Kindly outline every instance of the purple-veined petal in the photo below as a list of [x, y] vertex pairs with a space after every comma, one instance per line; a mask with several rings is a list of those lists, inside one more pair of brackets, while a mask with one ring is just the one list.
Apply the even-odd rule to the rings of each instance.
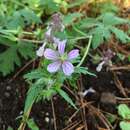
[[77, 57], [78, 57], [79, 53], [79, 50], [77, 49], [73, 49], [75, 50], [71, 50], [68, 54], [68, 60], [71, 60]]
[[61, 62], [59, 61], [55, 61], [57, 62], [54, 62], [48, 65], [47, 70], [51, 73], [57, 72], [59, 70], [61, 66]]
[[58, 60], [59, 56], [59, 53], [58, 52], [48, 48], [44, 51], [44, 55], [46, 59], [53, 60], [53, 61]]
[[74, 66], [72, 65], [73, 64], [68, 61], [64, 61], [62, 65], [62, 68], [65, 75], [70, 76], [74, 71]]
[[62, 40], [64, 41], [60, 41], [58, 45], [58, 51], [61, 55], [64, 54], [66, 44], [67, 40]]

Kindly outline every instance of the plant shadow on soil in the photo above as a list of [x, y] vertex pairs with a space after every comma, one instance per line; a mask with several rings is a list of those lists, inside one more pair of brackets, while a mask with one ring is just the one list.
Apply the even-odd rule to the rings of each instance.
[[[10, 83], [9, 82], [9, 78], [4, 79], [0, 77], [0, 130], [7, 130], [7, 127], [10, 126], [16, 130], [17, 130], [19, 123], [19, 119], [16, 119], [24, 109], [24, 103], [26, 95], [27, 89], [27, 85], [21, 77], [19, 76], [17, 79]], [[91, 87], [97, 92], [93, 94], [89, 94], [84, 98], [88, 101], [92, 101], [94, 106], [97, 107], [101, 106], [100, 107], [101, 110], [114, 114], [118, 114], [117, 113], [116, 107], [117, 105], [114, 100], [115, 100], [113, 96], [111, 96], [111, 94], [118, 97], [122, 97], [122, 95], [114, 83], [112, 73], [103, 71], [98, 74], [97, 73], [97, 77], [85, 76], [83, 79], [83, 83], [86, 90], [90, 87]], [[32, 117], [35, 121], [38, 126], [39, 126], [40, 130], [54, 130], [53, 122], [54, 124], [52, 109], [51, 102], [46, 101], [44, 102], [40, 102], [34, 105], [30, 117]], [[55, 96], [53, 99], [54, 103], [56, 116], [57, 126], [58, 130], [61, 130], [66, 127], [67, 123], [67, 122], [70, 117], [75, 111], [73, 108], [69, 107], [65, 101], [61, 98], [59, 96]], [[88, 112], [86, 116], [86, 118], [88, 126], [88, 130], [97, 130], [95, 126], [96, 126], [97, 123], [103, 128], [103, 124], [99, 121], [98, 123], [97, 119]], [[123, 72], [119, 74], [119, 78], [121, 81], [124, 87], [130, 90], [130, 73], [128, 72]], [[78, 120], [80, 122], [81, 118], [80, 114], [77, 114], [73, 120], [74, 121]], [[115, 129], [119, 130], [119, 128]], [[74, 130], [76, 129], [75, 127]]]

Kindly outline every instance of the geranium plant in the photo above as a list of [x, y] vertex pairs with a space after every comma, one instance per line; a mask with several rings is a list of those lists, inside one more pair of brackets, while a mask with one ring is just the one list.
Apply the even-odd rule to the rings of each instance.
[[[62, 96], [68, 103], [76, 109], [77, 109], [76, 105], [75, 104], [69, 96], [62, 88], [63, 84], [68, 81], [72, 81], [76, 82], [81, 73], [93, 75], [92, 73], [88, 72], [87, 68], [85, 67], [81, 67], [81, 66], [85, 59], [89, 50], [91, 42], [92, 37], [84, 35], [85, 36], [80, 38], [89, 38], [89, 41], [87, 46], [86, 47], [84, 54], [82, 58], [80, 58], [80, 50], [73, 45], [70, 49], [69, 42], [70, 39], [68, 39], [67, 36], [64, 36], [66, 30], [64, 25], [62, 22], [62, 18], [60, 13], [57, 13], [52, 16], [52, 20], [48, 25], [47, 30], [45, 33], [43, 43], [38, 49], [36, 52], [37, 57], [40, 57], [39, 67], [35, 70], [29, 73], [24, 76], [27, 80], [30, 85], [30, 89], [29, 89], [25, 104], [23, 119], [23, 121], [19, 128], [20, 130], [25, 124], [29, 116], [33, 103], [38, 101], [42, 99], [51, 99], [54, 95], [58, 94]], [[63, 34], [63, 37], [57, 36], [58, 33]]]

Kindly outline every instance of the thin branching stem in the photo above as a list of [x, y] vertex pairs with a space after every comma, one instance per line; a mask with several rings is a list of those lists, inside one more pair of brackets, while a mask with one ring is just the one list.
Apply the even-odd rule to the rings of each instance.
[[89, 51], [92, 40], [92, 36], [90, 36], [89, 39], [88, 45], [86, 47], [84, 55], [81, 60], [79, 64], [78, 63], [77, 67], [80, 67], [83, 63]]
[[89, 35], [85, 35], [87, 34], [83, 32], [74, 26], [73, 25], [73, 29], [77, 32], [83, 36], [81, 37], [78, 37], [78, 39], [75, 40], [79, 40], [79, 38], [81, 39], [89, 38], [88, 45], [86, 46], [84, 55], [81, 60], [79, 64], [78, 63], [77, 67], [80, 67], [83, 63], [85, 59], [88, 54], [92, 40], [92, 35], [88, 36]]

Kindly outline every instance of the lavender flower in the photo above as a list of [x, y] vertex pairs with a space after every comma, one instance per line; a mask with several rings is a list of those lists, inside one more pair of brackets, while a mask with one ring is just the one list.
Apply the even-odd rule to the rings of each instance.
[[60, 39], [54, 36], [54, 33], [57, 31], [61, 31], [61, 33], [64, 29], [64, 25], [63, 25], [60, 13], [57, 13], [52, 16], [52, 20], [50, 24], [48, 25], [46, 33], [45, 32], [45, 37], [44, 41], [45, 43], [36, 51], [36, 55], [40, 57], [42, 57], [44, 54], [44, 49], [47, 42], [54, 43], [53, 46], [54, 44], [54, 48], [56, 48], [57, 47], [59, 43], [61, 43]]
[[68, 54], [65, 52], [66, 40], [62, 40], [64, 41], [60, 41], [60, 43], [58, 45], [58, 51], [53, 50], [49, 48], [47, 48], [44, 52], [44, 54], [45, 58], [50, 60], [54, 62], [48, 65], [47, 70], [51, 73], [57, 72], [58, 70], [62, 69], [65, 75], [70, 76], [74, 71], [74, 67], [71, 62], [71, 60], [75, 59], [79, 54], [79, 50], [77, 49], [71, 50]]

